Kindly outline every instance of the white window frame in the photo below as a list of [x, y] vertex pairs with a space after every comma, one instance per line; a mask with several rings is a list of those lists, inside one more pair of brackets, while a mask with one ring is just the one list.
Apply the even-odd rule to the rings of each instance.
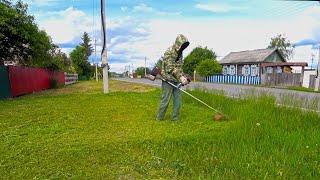
[[258, 71], [258, 66], [256, 65], [251, 65], [251, 76], [258, 76], [259, 72]]
[[236, 69], [235, 65], [230, 65], [229, 70], [230, 68], [230, 73], [228, 74], [232, 75], [235, 75], [236, 73]]
[[248, 65], [244, 65], [242, 68], [242, 74], [245, 76], [249, 76], [250, 74], [250, 66]]
[[283, 72], [282, 68], [279, 66], [277, 66], [276, 72], [279, 74]]
[[228, 67], [229, 66], [225, 65], [223, 67], [223, 75], [227, 75], [228, 73]]
[[272, 74], [273, 72], [273, 67], [267, 67], [266, 70], [267, 74]]

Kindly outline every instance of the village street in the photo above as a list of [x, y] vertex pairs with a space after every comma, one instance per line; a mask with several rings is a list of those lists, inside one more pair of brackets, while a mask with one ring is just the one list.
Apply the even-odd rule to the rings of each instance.
[[[223, 91], [225, 95], [229, 97], [240, 98], [249, 97], [247, 96], [266, 94], [276, 97], [278, 105], [282, 105], [295, 107], [303, 109], [320, 111], [320, 93], [314, 93], [298, 91], [293, 90], [272, 88], [253, 86], [242, 85], [226, 84], [222, 84], [199, 82], [193, 82], [188, 85], [187, 89], [192, 89], [196, 88], [203, 89]], [[146, 84], [161, 87], [161, 80], [151, 81], [147, 79], [116, 78], [116, 80], [131, 82]]]

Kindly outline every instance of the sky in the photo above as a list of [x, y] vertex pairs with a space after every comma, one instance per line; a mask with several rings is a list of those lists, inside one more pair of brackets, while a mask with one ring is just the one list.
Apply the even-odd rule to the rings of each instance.
[[[178, 34], [184, 34], [189, 40], [191, 44], [184, 53], [185, 57], [194, 48], [199, 46], [211, 48], [218, 56], [219, 60], [231, 52], [267, 48], [271, 38], [279, 34], [283, 34], [295, 45], [293, 58], [289, 61], [305, 61], [310, 63], [313, 55], [315, 61], [319, 58], [317, 47], [320, 40], [320, 3], [315, 1], [284, 1], [262, 0], [168, 0], [106, 0], [107, 28], [107, 42], [108, 62], [113, 72], [124, 72], [126, 66], [130, 65], [134, 68], [144, 65], [146, 57], [148, 67], [152, 67], [157, 60], [162, 56], [166, 49], [173, 44]], [[35, 16], [36, 21], [40, 28], [45, 30], [52, 38], [53, 42], [59, 45], [65, 53], [70, 53], [74, 47], [81, 42], [81, 37], [84, 31], [90, 34], [91, 39], [96, 39], [97, 55], [90, 56], [90, 62], [100, 63], [101, 43], [100, 0], [24, 0], [29, 6], [29, 13]]]

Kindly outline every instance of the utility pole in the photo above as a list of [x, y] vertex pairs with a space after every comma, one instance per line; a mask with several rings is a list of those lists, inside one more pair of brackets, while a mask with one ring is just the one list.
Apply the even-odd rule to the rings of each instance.
[[131, 68], [130, 70], [130, 65], [128, 65], [128, 76], [130, 79], [130, 75], [131, 71], [130, 72]]
[[134, 71], [134, 67], [132, 63], [132, 77], [133, 79]]
[[319, 56], [317, 68], [316, 73], [315, 87], [315, 91], [319, 91], [320, 77], [319, 78], [320, 74], [320, 42], [318, 46], [319, 50], [319, 55], [317, 56]]
[[96, 74], [95, 72], [96, 78], [96, 82], [100, 81], [98, 79], [98, 63], [96, 62], [97, 56], [96, 43], [96, 38], [94, 39], [95, 45], [95, 51], [94, 49], [95, 53], [95, 64]]
[[145, 56], [145, 78], [147, 74], [146, 71], [146, 62], [147, 58]]
[[98, 75], [98, 63], [94, 64], [96, 65], [96, 82], [100, 81], [99, 80]]
[[312, 60], [311, 65], [311, 71], [313, 68], [314, 60], [314, 56], [315, 56], [312, 52], [311, 58], [311, 62]]
[[103, 42], [102, 47], [103, 45], [102, 52], [102, 59], [103, 77], [103, 84], [104, 94], [109, 93], [108, 75], [108, 68], [107, 57], [106, 40], [106, 31], [107, 33], [106, 26], [106, 21], [105, 4], [105, 0], [101, 0], [101, 14], [102, 32], [102, 36]]

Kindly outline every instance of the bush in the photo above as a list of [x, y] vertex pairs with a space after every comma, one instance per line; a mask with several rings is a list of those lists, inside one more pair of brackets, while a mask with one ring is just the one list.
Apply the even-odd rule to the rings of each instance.
[[90, 77], [82, 75], [80, 76], [78, 76], [78, 80], [81, 81], [85, 81], [90, 80]]
[[203, 61], [197, 66], [197, 68], [196, 69], [199, 74], [204, 77], [210, 76], [214, 74], [217, 74], [222, 72], [222, 68], [220, 64], [218, 64], [218, 62], [216, 60], [212, 59], [207, 59]]
[[183, 70], [185, 73], [189, 74], [193, 74], [194, 71], [199, 64], [203, 61], [207, 59], [216, 59], [217, 56], [216, 55], [214, 52], [206, 47], [205, 48], [201, 47], [195, 47], [197, 48], [193, 49], [191, 53], [184, 59]]

